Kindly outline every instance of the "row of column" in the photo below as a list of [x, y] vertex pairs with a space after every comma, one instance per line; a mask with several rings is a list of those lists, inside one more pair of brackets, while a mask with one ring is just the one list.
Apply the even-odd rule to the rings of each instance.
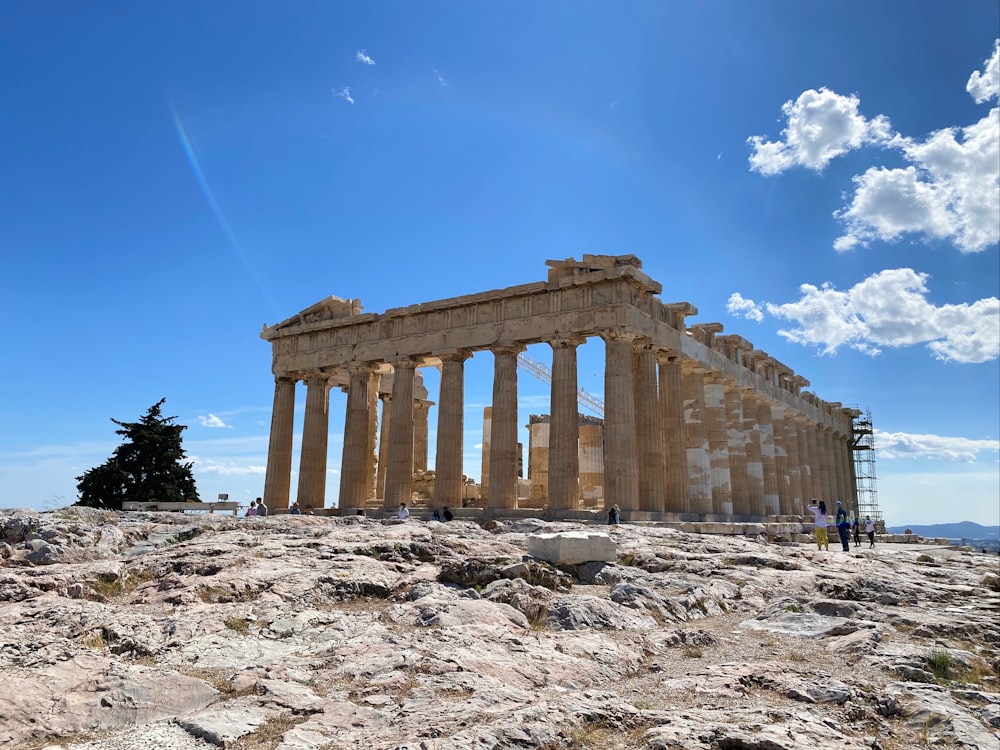
[[[696, 363], [628, 333], [604, 332], [606, 349], [603, 483], [605, 503], [641, 511], [752, 516], [801, 514], [810, 499], [853, 501], [853, 463], [847, 437], [819, 427], [752, 389], [739, 387]], [[415, 464], [427, 465], [427, 409], [413, 403], [415, 360], [394, 361], [393, 394], [378, 394], [378, 376], [371, 365], [349, 366], [339, 507], [362, 507], [367, 497], [382, 497], [388, 509], [410, 499]], [[580, 483], [577, 348], [585, 339], [570, 337], [549, 342], [553, 350], [549, 434], [548, 508], [576, 510], [580, 503]], [[494, 375], [489, 434], [483, 436], [485, 493], [491, 508], [516, 508], [518, 455], [517, 358], [524, 345], [494, 346]], [[440, 408], [437, 433], [435, 501], [440, 505], [460, 505], [463, 491], [464, 363], [471, 353], [455, 350], [441, 355]], [[303, 374], [307, 392], [297, 492], [297, 502], [322, 507], [325, 498], [328, 426], [327, 375], [319, 372]], [[289, 506], [295, 378], [277, 377], [276, 381], [264, 500], [272, 507]], [[377, 476], [374, 461], [378, 397], [383, 400]], [[414, 435], [424, 434], [423, 449]]]

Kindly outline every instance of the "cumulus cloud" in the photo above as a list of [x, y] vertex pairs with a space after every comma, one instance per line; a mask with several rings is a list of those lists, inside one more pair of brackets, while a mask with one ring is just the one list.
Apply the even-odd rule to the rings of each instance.
[[200, 426], [211, 428], [230, 428], [233, 426], [226, 423], [219, 417], [210, 413], [207, 416], [199, 415], [198, 419]]
[[340, 91], [331, 88], [331, 92], [336, 96], [342, 98], [350, 104], [354, 104], [354, 100], [351, 96], [349, 87], [344, 86]]
[[357, 61], [369, 65], [375, 65], [375, 61], [368, 55], [367, 56], [366, 50], [363, 49], [356, 52], [355, 59]]
[[191, 460], [197, 470], [204, 473], [212, 473], [222, 475], [261, 475], [266, 473], [266, 466], [249, 464], [248, 465], [229, 462], [223, 462], [192, 456]]
[[879, 458], [891, 459], [902, 458], [925, 458], [970, 463], [975, 462], [981, 452], [1000, 452], [1000, 441], [984, 439], [979, 440], [960, 437], [943, 436], [930, 434], [915, 434], [875, 430], [874, 441]]
[[936, 359], [961, 363], [980, 363], [993, 360], [1000, 356], [1000, 299], [995, 297], [979, 300], [972, 304], [951, 304], [935, 306], [926, 299], [928, 275], [906, 268], [880, 271], [844, 292], [828, 284], [817, 287], [808, 283], [800, 286], [801, 297], [796, 301], [782, 304], [758, 303], [735, 294], [730, 297], [727, 308], [730, 314], [760, 321], [765, 311], [773, 317], [794, 322], [795, 328], [779, 329], [779, 334], [792, 342], [819, 347], [823, 354], [833, 354], [843, 345], [873, 356], [879, 354], [884, 346], [893, 348], [925, 344]]
[[[1000, 242], [1000, 169], [1000, 111], [996, 107], [972, 126], [943, 128], [919, 139], [892, 132], [888, 120], [883, 114], [867, 121], [859, 112], [858, 96], [843, 96], [824, 88], [804, 91], [795, 102], [787, 101], [782, 109], [788, 121], [780, 140], [771, 142], [758, 135], [747, 139], [751, 146], [750, 169], [770, 176], [799, 165], [821, 172], [834, 157], [871, 143], [900, 153], [908, 165], [899, 169], [876, 166], [853, 178], [854, 191], [847, 205], [833, 214], [847, 229], [834, 243], [835, 250], [847, 251], [877, 240], [892, 242], [909, 233], [952, 241], [962, 252], [979, 252]], [[1000, 39], [982, 70], [973, 72], [966, 85], [967, 92], [980, 104], [1000, 97]]]
[[434, 69], [433, 71], [436, 83], [443, 88], [445, 88], [449, 86], [448, 82], [445, 80], [438, 70]]

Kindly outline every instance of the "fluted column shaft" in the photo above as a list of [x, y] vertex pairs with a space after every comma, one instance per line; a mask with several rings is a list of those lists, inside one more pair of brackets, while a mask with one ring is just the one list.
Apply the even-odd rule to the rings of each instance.
[[382, 403], [381, 412], [381, 424], [378, 445], [378, 452], [375, 497], [385, 499], [386, 476], [388, 471], [389, 451], [389, 429], [391, 417], [391, 404], [392, 398], [390, 394], [378, 394]]
[[494, 373], [489, 466], [489, 505], [493, 508], [515, 508], [517, 499], [517, 434], [518, 424], [517, 401], [517, 356], [524, 346], [499, 346], [492, 349], [494, 356]]
[[294, 423], [295, 379], [286, 377], [276, 377], [269, 442], [263, 500], [269, 508], [287, 508], [289, 504], [292, 460], [292, 448]]
[[822, 495], [831, 509], [836, 498], [831, 477], [831, 470], [830, 451], [828, 439], [828, 434], [825, 428], [819, 426], [816, 432], [817, 452], [817, 456], [819, 460], [820, 476], [820, 480]]
[[733, 512], [732, 486], [729, 451], [729, 444], [726, 425], [725, 390], [721, 375], [715, 373], [707, 373], [704, 378], [705, 404], [705, 426], [709, 447], [710, 481], [713, 513], [731, 516]]
[[764, 483], [764, 495], [765, 511], [767, 515], [781, 515], [778, 477], [776, 462], [772, 419], [771, 404], [767, 398], [758, 399], [757, 419], [760, 441]]
[[435, 475], [435, 497], [438, 504], [445, 506], [460, 506], [463, 492], [462, 470], [463, 465], [464, 415], [464, 363], [470, 354], [466, 352], [455, 352], [441, 355], [442, 369], [440, 391], [440, 407], [438, 415]]
[[663, 352], [658, 357], [659, 399], [665, 471], [665, 511], [670, 512], [685, 513], [689, 511], [687, 453], [685, 445], [685, 424], [682, 365], [679, 355]]
[[771, 403], [771, 409], [772, 429], [775, 459], [775, 466], [779, 504], [779, 511], [783, 516], [793, 513], [791, 502], [791, 487], [787, 447], [787, 438], [784, 421], [785, 408], [783, 404]]
[[801, 470], [801, 458], [799, 454], [797, 429], [798, 421], [790, 411], [786, 409], [785, 417], [783, 422], [785, 437], [785, 444], [788, 460], [788, 471], [790, 483], [790, 496], [788, 508], [782, 510], [787, 515], [797, 515], [801, 513], [804, 506], [802, 493]]
[[831, 500], [825, 482], [822, 457], [820, 451], [821, 444], [819, 424], [811, 423], [807, 431], [807, 439], [812, 477], [813, 498], [817, 500], [823, 500], [830, 506]]
[[553, 351], [551, 393], [551, 411], [548, 477], [548, 507], [552, 509], [577, 509], [579, 505], [579, 428], [577, 360], [577, 347], [581, 341], [574, 339], [549, 341]]
[[799, 458], [801, 486], [801, 498], [803, 502], [798, 512], [804, 512], [800, 509], [812, 501], [816, 494], [813, 483], [812, 460], [809, 451], [808, 432], [812, 430], [812, 426], [800, 418], [797, 422], [796, 429]]
[[365, 460], [366, 464], [365, 477], [365, 488], [364, 495], [365, 499], [376, 497], [376, 458], [378, 427], [378, 390], [380, 382], [380, 375], [373, 371], [370, 375], [368, 389], [368, 429]]
[[653, 346], [644, 343], [634, 347], [634, 396], [636, 409], [639, 509], [644, 511], [661, 512], [665, 511], [664, 487], [663, 438], [657, 389], [656, 356]]
[[741, 394], [735, 386], [726, 384], [724, 393], [726, 426], [732, 493], [732, 514], [743, 516], [751, 515], [747, 494], [747, 440], [743, 425], [743, 414]]
[[414, 415], [414, 472], [425, 472], [428, 466], [429, 430], [429, 409], [434, 403], [426, 400], [418, 399], [414, 401], [413, 411]]
[[638, 497], [638, 475], [636, 457], [636, 441], [632, 343], [633, 336], [616, 332], [602, 334], [606, 344], [605, 371], [605, 432], [604, 455], [605, 479], [605, 507], [617, 504], [622, 508], [635, 508]]
[[741, 393], [741, 399], [743, 410], [743, 430], [746, 440], [746, 476], [747, 480], [746, 499], [747, 513], [752, 516], [763, 518], [766, 514], [766, 507], [764, 499], [764, 474], [760, 434], [758, 427], [757, 418], [759, 408], [757, 398], [753, 390], [747, 389]]
[[711, 475], [709, 447], [704, 420], [705, 399], [703, 369], [688, 362], [684, 362], [683, 382], [685, 402], [686, 442], [687, 453], [689, 509], [691, 513], [712, 514]]
[[345, 420], [344, 439], [341, 467], [339, 505], [340, 509], [358, 508], [364, 505], [368, 465], [368, 449], [370, 420], [369, 407], [369, 388], [371, 380], [371, 368], [367, 366], [352, 365], [348, 367], [349, 379]]
[[391, 419], [389, 427], [389, 452], [384, 503], [384, 507], [388, 509], [397, 507], [401, 503], [409, 503], [412, 491], [413, 480], [414, 431], [413, 388], [416, 364], [413, 360], [401, 360], [394, 363], [393, 388], [393, 403]]
[[307, 394], [301, 447], [298, 486], [296, 500], [304, 508], [309, 505], [315, 508], [325, 507], [328, 436], [328, 381], [325, 375], [317, 374], [306, 377]]

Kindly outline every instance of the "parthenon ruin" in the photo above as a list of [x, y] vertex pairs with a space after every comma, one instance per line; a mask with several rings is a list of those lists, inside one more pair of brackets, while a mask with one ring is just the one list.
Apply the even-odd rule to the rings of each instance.
[[[462, 507], [470, 483], [463, 474], [465, 360], [487, 350], [493, 355], [494, 374], [490, 412], [483, 440], [482, 506], [500, 513], [522, 507], [543, 508], [550, 518], [618, 505], [625, 511], [650, 519], [672, 514], [691, 519], [754, 520], [802, 514], [809, 499], [839, 500], [856, 510], [857, 492], [851, 448], [853, 420], [860, 412], [802, 390], [809, 382], [738, 335], [721, 335], [721, 323], [685, 324], [697, 309], [687, 302], [664, 303], [658, 298], [663, 287], [644, 273], [636, 256], [583, 255], [583, 259], [549, 260], [548, 280], [389, 310], [381, 314], [362, 313], [360, 301], [330, 296], [260, 334], [272, 344], [275, 387], [264, 497], [270, 508], [287, 508], [290, 503], [296, 382], [307, 385], [296, 500], [301, 505], [325, 506], [330, 389], [347, 391], [338, 508], [342, 515], [373, 504], [388, 509], [410, 500], [428, 462], [428, 401], [417, 369], [434, 366], [441, 371], [432, 500], [435, 506]], [[546, 342], [552, 349], [550, 413], [532, 422], [544, 424], [544, 477], [537, 464], [525, 497], [518, 492], [518, 356], [527, 346]], [[581, 417], [578, 402], [577, 347], [593, 336], [605, 341], [604, 420]]]

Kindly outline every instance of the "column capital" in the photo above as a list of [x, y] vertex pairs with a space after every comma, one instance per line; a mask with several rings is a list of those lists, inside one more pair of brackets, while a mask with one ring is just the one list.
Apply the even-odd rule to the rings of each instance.
[[472, 356], [472, 351], [461, 349], [455, 349], [442, 352], [437, 355], [442, 362], [463, 362]]
[[606, 342], [619, 341], [624, 341], [630, 343], [639, 338], [638, 334], [626, 330], [614, 328], [616, 329], [605, 329], [597, 331], [598, 335]]
[[546, 341], [553, 349], [562, 348], [574, 348], [585, 343], [586, 339], [584, 337], [574, 336], [565, 336]]
[[672, 349], [660, 347], [655, 353], [657, 363], [661, 365], [675, 363], [681, 358], [681, 353]]
[[512, 354], [516, 355], [526, 350], [526, 345], [519, 343], [499, 343], [490, 347], [490, 351], [494, 354]]
[[420, 365], [416, 358], [409, 357], [404, 357], [404, 358], [390, 362], [394, 370], [399, 369], [409, 369], [416, 370]]

